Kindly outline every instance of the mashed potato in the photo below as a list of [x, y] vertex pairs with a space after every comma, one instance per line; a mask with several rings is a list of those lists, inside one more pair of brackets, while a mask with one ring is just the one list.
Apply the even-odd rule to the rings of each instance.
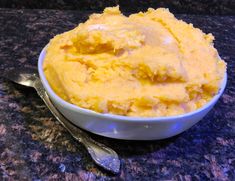
[[129, 116], [152, 117], [178, 115], [193, 111], [199, 108], [205, 104], [217, 93], [226, 70], [226, 65], [224, 61], [220, 59], [217, 51], [213, 46], [213, 41], [214, 37], [210, 34], [204, 34], [200, 29], [194, 28], [192, 24], [188, 24], [183, 21], [177, 19], [166, 9], [160, 8], [155, 10], [150, 8], [146, 13], [141, 12], [127, 17], [120, 13], [118, 6], [113, 8], [106, 8], [102, 14], [92, 14], [86, 22], [79, 24], [79, 26], [72, 30], [56, 36], [51, 40], [47, 48], [43, 67], [47, 80], [54, 91], [63, 99], [80, 107], [93, 110], [97, 112]]

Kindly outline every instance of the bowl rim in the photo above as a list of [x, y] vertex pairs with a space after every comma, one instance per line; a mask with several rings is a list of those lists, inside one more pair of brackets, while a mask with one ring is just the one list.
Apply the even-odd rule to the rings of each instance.
[[200, 108], [194, 111], [187, 113], [173, 116], [157, 117], [135, 117], [118, 115], [106, 113], [101, 113], [93, 111], [88, 109], [82, 108], [74, 104], [68, 102], [59, 97], [50, 86], [45, 76], [43, 69], [43, 65], [44, 57], [46, 53], [46, 47], [48, 46], [45, 46], [40, 53], [38, 60], [38, 70], [40, 78], [45, 89], [48, 93], [50, 97], [51, 96], [58, 102], [65, 107], [70, 110], [73, 111], [83, 114], [94, 116], [107, 119], [113, 119], [126, 122], [132, 121], [132, 122], [136, 121], [137, 122], [162, 122], [173, 121], [177, 119], [187, 118], [201, 112], [202, 111], [208, 109], [215, 104], [220, 97], [223, 93], [225, 89], [227, 82], [227, 71], [226, 71], [220, 88], [218, 92], [210, 101]]

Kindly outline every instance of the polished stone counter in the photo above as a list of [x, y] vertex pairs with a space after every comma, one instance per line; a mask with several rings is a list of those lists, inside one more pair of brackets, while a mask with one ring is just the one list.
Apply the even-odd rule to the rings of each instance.
[[[124, 141], [105, 138], [91, 134], [93, 138], [113, 148], [121, 157], [121, 173], [116, 176], [112, 175], [97, 167], [92, 161], [83, 146], [75, 141], [55, 119], [37, 95], [34, 90], [17, 85], [0, 77], [0, 180], [8, 179], [15, 180], [132, 180], [235, 180], [235, 69], [235, 16], [176, 15], [180, 18], [192, 23], [206, 32], [212, 32], [216, 38], [215, 45], [221, 56], [228, 64], [228, 83], [224, 94], [211, 112], [197, 124], [182, 134], [169, 139], [158, 141]], [[71, 29], [87, 18], [90, 12], [86, 11], [25, 10], [0, 9], [0, 73], [8, 69], [17, 69], [24, 66], [30, 69], [36, 69], [38, 55], [42, 49], [54, 35]]]

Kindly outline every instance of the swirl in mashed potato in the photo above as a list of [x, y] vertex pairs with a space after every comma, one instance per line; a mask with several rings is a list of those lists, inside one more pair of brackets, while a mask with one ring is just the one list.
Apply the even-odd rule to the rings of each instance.
[[151, 9], [144, 13], [142, 12], [128, 16], [122, 15], [117, 6], [113, 8], [106, 8], [102, 14], [92, 14], [86, 22], [81, 24], [72, 30], [56, 36], [51, 40], [46, 50], [46, 55], [43, 66], [46, 77], [53, 90], [63, 99], [80, 107], [93, 110], [97, 112], [129, 116], [150, 117], [170, 116], [182, 114], [193, 111], [201, 107], [209, 101], [218, 91], [226, 70], [226, 63], [220, 59], [217, 51], [213, 46], [214, 37], [210, 34], [203, 33], [200, 29], [194, 28], [192, 24], [188, 24], [181, 20], [176, 19], [167, 9], [161, 8], [155, 10]]

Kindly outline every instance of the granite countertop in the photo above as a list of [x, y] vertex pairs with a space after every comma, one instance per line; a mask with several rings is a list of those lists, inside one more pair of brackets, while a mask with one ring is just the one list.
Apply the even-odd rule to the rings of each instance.
[[[201, 121], [184, 133], [169, 139], [158, 141], [124, 141], [105, 138], [90, 134], [93, 138], [111, 147], [121, 156], [121, 171], [119, 175], [112, 175], [98, 168], [93, 162], [82, 145], [76, 142], [54, 118], [37, 95], [34, 90], [17, 85], [0, 77], [0, 180], [81, 180], [235, 180], [235, 69], [235, 16], [176, 15], [180, 18], [192, 23], [206, 32], [212, 32], [216, 38], [215, 45], [221, 56], [228, 64], [228, 82], [227, 87], [222, 97], [211, 112]], [[40, 51], [54, 35], [71, 29], [81, 22], [87, 19], [89, 12], [83, 11], [29, 10], [20, 10], [0, 9], [0, 73], [8, 69], [16, 69], [20, 67], [26, 67], [30, 69], [36, 69], [38, 55]]]
[[176, 13], [197, 14], [202, 14], [225, 15], [235, 15], [235, 0], [156, 0], [107, 0], [49, 0], [0, 0], [0, 7], [10, 8], [29, 9], [50, 9], [73, 10], [102, 10], [108, 6], [113, 6], [120, 5], [121, 10], [138, 12], [139, 11], [145, 10], [149, 7], [156, 8], [161, 7], [165, 7], [169, 8], [172, 12]]

